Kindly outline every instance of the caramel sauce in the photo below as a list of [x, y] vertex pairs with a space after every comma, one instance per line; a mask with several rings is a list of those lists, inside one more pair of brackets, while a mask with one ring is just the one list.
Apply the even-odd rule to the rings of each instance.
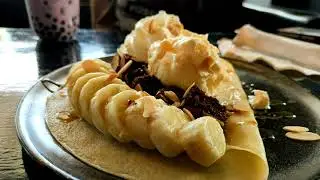
[[[271, 109], [261, 110], [255, 110], [254, 113], [256, 119], [258, 123], [260, 134], [263, 140], [267, 142], [271, 141], [272, 142], [276, 141], [278, 136], [283, 136], [282, 134], [278, 132], [277, 128], [282, 128], [284, 123], [291, 120], [296, 118], [296, 116], [293, 112], [289, 112], [287, 107], [285, 106], [293, 105], [297, 102], [290, 100], [279, 100], [270, 98], [271, 101], [270, 104]], [[244, 89], [247, 94], [247, 95], [251, 94], [254, 89], [256, 89], [254, 83], [250, 83], [242, 82], [243, 89]]]

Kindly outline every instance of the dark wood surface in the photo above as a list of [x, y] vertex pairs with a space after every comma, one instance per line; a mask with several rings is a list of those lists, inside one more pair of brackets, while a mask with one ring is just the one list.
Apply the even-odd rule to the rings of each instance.
[[[29, 29], [20, 29], [0, 28], [0, 118], [0, 179], [24, 179], [28, 177], [25, 172], [25, 168], [29, 175], [30, 179], [41, 179], [41, 177], [48, 177], [48, 171], [43, 167], [37, 166], [37, 163], [32, 161], [32, 157], [29, 157], [25, 152], [22, 160], [21, 147], [17, 138], [14, 120], [17, 106], [21, 98], [32, 85], [42, 76], [60, 67], [82, 59], [103, 57], [115, 52], [116, 49], [123, 40], [124, 35], [116, 32], [97, 32], [90, 30], [81, 30], [78, 34], [78, 41], [70, 43], [60, 43], [48, 42], [39, 40], [35, 34]], [[317, 80], [299, 76], [299, 78], [295, 78], [296, 82], [303, 86], [319, 97], [320, 93], [320, 87]], [[213, 40], [222, 34], [212, 33], [210, 38]]]

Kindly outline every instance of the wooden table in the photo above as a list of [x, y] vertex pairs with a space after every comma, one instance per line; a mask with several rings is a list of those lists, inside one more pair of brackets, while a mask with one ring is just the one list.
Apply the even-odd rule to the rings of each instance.
[[[0, 115], [1, 119], [0, 124], [0, 179], [20, 179], [27, 177], [23, 164], [20, 145], [16, 135], [15, 122], [14, 123], [16, 108], [20, 99], [26, 92], [37, 80], [41, 76], [55, 69], [65, 65], [82, 59], [103, 57], [114, 52], [122, 40], [124, 36], [120, 34], [112, 32], [98, 32], [87, 30], [81, 30], [78, 35], [78, 42], [68, 43], [55, 43], [43, 41], [39, 41], [36, 35], [29, 29], [16, 29], [0, 28]], [[319, 97], [320, 93], [319, 84], [311, 79], [303, 77], [298, 79], [297, 82], [309, 89]], [[28, 170], [30, 163], [26, 160], [24, 164], [28, 163]], [[42, 172], [35, 172], [36, 175]]]

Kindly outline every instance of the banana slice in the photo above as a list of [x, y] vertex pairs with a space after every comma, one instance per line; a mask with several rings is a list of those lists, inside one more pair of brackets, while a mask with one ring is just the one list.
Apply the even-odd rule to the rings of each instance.
[[90, 102], [93, 97], [98, 90], [112, 83], [115, 84], [126, 84], [121, 80], [115, 77], [114, 74], [107, 74], [102, 76], [101, 76], [90, 79], [83, 87], [80, 93], [79, 100], [80, 113], [83, 118], [92, 125], [92, 121], [91, 116], [89, 112], [90, 108]]
[[128, 132], [124, 127], [124, 123], [123, 121], [125, 113], [125, 111], [128, 107], [131, 102], [143, 96], [142, 95], [141, 93], [134, 90], [126, 90], [119, 93], [112, 97], [110, 101], [107, 105], [105, 109], [105, 116], [107, 120], [108, 128], [108, 132], [115, 138], [119, 141], [122, 142], [128, 142], [132, 140]]
[[101, 68], [106, 70], [107, 71], [113, 70], [110, 64], [99, 59], [96, 59], [92, 60], [87, 60], [81, 61], [77, 63], [72, 66], [69, 72], [69, 74], [73, 74], [76, 71], [80, 69], [83, 69], [87, 71], [85, 72], [98, 72], [96, 71], [91, 71], [94, 70], [99, 70]]
[[199, 118], [184, 125], [179, 132], [179, 136], [182, 144], [186, 152], [192, 160], [202, 165], [207, 167], [213, 164], [217, 160], [225, 154], [226, 148], [226, 144], [225, 137], [223, 133], [223, 130], [220, 125], [218, 121], [212, 117], [208, 116], [204, 116]]
[[80, 111], [79, 102], [79, 98], [81, 91], [83, 87], [90, 79], [101, 76], [106, 75], [105, 73], [100, 72], [96, 72], [94, 73], [90, 73], [86, 74], [78, 79], [72, 89], [72, 91], [70, 100], [73, 107], [76, 112], [79, 113]]
[[153, 120], [152, 115], [157, 109], [158, 108], [165, 105], [165, 102], [152, 96], [146, 96], [135, 100], [127, 109], [126, 108], [124, 121], [126, 128], [133, 139], [138, 145], [144, 148], [150, 149], [154, 149], [155, 147], [152, 142], [149, 136], [149, 125], [152, 120]]
[[105, 107], [109, 102], [112, 97], [120, 92], [131, 89], [129, 86], [120, 84], [110, 84], [96, 92], [95, 96], [91, 99], [90, 112], [90, 113], [92, 117], [92, 121], [95, 127], [104, 134], [108, 134], [107, 123], [105, 116]]
[[79, 78], [88, 73], [95, 72], [106, 72], [104, 73], [114, 72], [114, 71], [109, 63], [107, 63], [101, 60], [85, 60], [73, 65], [69, 72], [69, 76], [67, 78], [66, 84], [68, 88], [68, 96], [70, 97], [72, 93], [72, 88], [77, 80]]
[[172, 157], [176, 156], [182, 152], [183, 148], [181, 144], [177, 135], [178, 130], [185, 124], [189, 122], [189, 118], [183, 111], [178, 108], [174, 106], [165, 106], [156, 112], [154, 116], [154, 120], [150, 124], [150, 138], [153, 143], [161, 154], [168, 157]]

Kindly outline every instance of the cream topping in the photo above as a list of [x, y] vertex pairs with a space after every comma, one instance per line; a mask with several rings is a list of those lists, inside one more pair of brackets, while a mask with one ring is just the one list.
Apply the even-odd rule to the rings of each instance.
[[199, 35], [197, 36], [180, 36], [159, 41], [152, 44], [149, 50], [148, 67], [150, 74], [155, 75], [164, 84], [170, 86], [177, 86], [186, 90], [194, 81], [199, 88], [208, 93], [207, 87], [214, 87], [221, 80], [223, 76], [220, 70], [219, 64], [218, 49], [212, 45], [204, 38]]
[[166, 38], [174, 37], [180, 34], [183, 29], [183, 26], [180, 21], [178, 16], [172, 15], [173, 14], [168, 14], [164, 11], [159, 11], [159, 13], [153, 16], [150, 16], [142, 19], [137, 22], [134, 29], [130, 34], [126, 36], [124, 43], [118, 50], [118, 54], [128, 54], [134, 57], [135, 61], [147, 62], [148, 49], [153, 42], [165, 39]]

